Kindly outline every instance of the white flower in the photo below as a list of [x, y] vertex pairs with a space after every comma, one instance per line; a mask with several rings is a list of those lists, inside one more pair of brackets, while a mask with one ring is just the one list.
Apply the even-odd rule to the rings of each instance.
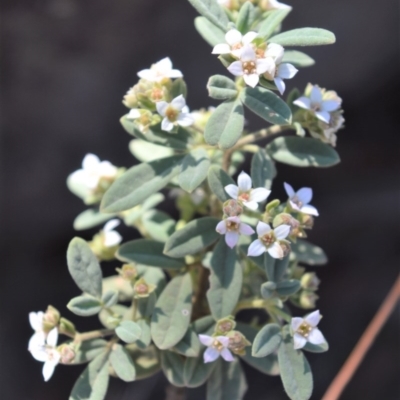
[[303, 348], [307, 342], [309, 342], [315, 345], [320, 345], [327, 342], [321, 332], [317, 327], [321, 317], [319, 310], [316, 310], [308, 315], [304, 318], [296, 317], [292, 318], [291, 323], [291, 328], [293, 336], [294, 342], [294, 348], [297, 349]]
[[242, 76], [246, 84], [254, 88], [259, 82], [259, 75], [260, 75], [268, 71], [272, 71], [275, 67], [275, 63], [273, 62], [272, 58], [257, 58], [255, 51], [251, 45], [245, 45], [242, 49], [240, 60], [232, 63], [228, 68], [229, 72], [230, 72], [235, 76]]
[[303, 96], [293, 102], [293, 104], [297, 105], [298, 107], [312, 111], [316, 117], [327, 124], [329, 124], [331, 116], [330, 113], [339, 109], [341, 105], [341, 100], [339, 97], [333, 98], [323, 99], [324, 93], [319, 86], [314, 85], [311, 89], [309, 97]]
[[214, 337], [206, 335], [200, 334], [199, 339], [202, 344], [208, 347], [204, 353], [204, 363], [214, 362], [220, 355], [226, 361], [230, 362], [234, 361], [234, 357], [228, 348], [229, 342], [229, 338], [225, 336], [220, 336]]
[[189, 113], [189, 109], [186, 105], [185, 98], [181, 95], [173, 99], [171, 103], [169, 103], [162, 101], [156, 103], [156, 107], [158, 112], [163, 117], [161, 128], [165, 131], [169, 131], [173, 130], [175, 125], [177, 124], [184, 127], [189, 126], [193, 124], [194, 120], [193, 116]]
[[181, 71], [172, 68], [172, 64], [171, 59], [167, 57], [156, 63], [152, 65], [150, 69], [144, 69], [138, 73], [138, 77], [152, 82], [159, 82], [166, 78], [180, 78], [184, 76]]
[[255, 232], [250, 226], [246, 224], [241, 222], [240, 218], [236, 216], [232, 216], [234, 217], [229, 217], [219, 222], [216, 227], [216, 231], [222, 235], [225, 235], [225, 241], [228, 246], [232, 248], [237, 244], [240, 236], [240, 234], [247, 235], [251, 235]]
[[33, 336], [31, 338], [29, 342], [28, 348], [29, 350], [33, 347], [34, 347], [37, 342], [40, 341], [44, 342], [45, 338], [46, 338], [46, 334], [43, 328], [44, 318], [44, 312], [40, 311], [38, 312], [30, 312], [29, 315], [29, 321], [32, 328], [35, 332]]
[[267, 224], [263, 222], [259, 221], [256, 228], [258, 236], [258, 239], [252, 242], [249, 247], [248, 252], [248, 256], [259, 256], [265, 252], [269, 253], [271, 257], [281, 259], [285, 256], [284, 250], [278, 241], [285, 239], [289, 235], [291, 227], [288, 225], [281, 225], [273, 229]]
[[58, 337], [58, 333], [57, 328], [53, 328], [48, 334], [46, 339], [37, 336], [35, 340], [31, 341], [29, 350], [34, 358], [39, 361], [44, 363], [42, 372], [44, 377], [44, 381], [48, 381], [51, 377], [57, 364], [59, 363], [61, 356], [56, 348]]
[[250, 45], [252, 41], [256, 38], [257, 32], [252, 31], [247, 33], [243, 36], [239, 31], [235, 29], [231, 29], [226, 33], [225, 37], [226, 43], [216, 45], [213, 49], [212, 54], [231, 54], [240, 59], [241, 52], [244, 45]]
[[265, 201], [271, 192], [271, 191], [264, 188], [258, 188], [252, 189], [252, 181], [250, 176], [246, 173], [242, 171], [238, 177], [238, 186], [231, 184], [227, 185], [224, 189], [232, 198], [241, 202], [247, 207], [252, 210], [258, 210], [258, 203]]
[[117, 245], [122, 241], [122, 237], [118, 232], [113, 229], [119, 225], [120, 225], [120, 221], [117, 219], [112, 219], [106, 223], [103, 229], [103, 243], [105, 247], [112, 247]]
[[274, 0], [261, 0], [260, 3], [260, 7], [264, 10], [270, 10], [287, 9], [291, 9], [292, 7], [283, 3], [278, 2], [280, 1]]
[[319, 215], [317, 209], [309, 204], [311, 201], [313, 196], [313, 192], [311, 188], [302, 188], [295, 192], [292, 186], [287, 183], [284, 183], [284, 187], [289, 199], [290, 204], [293, 209], [302, 213], [315, 216]]

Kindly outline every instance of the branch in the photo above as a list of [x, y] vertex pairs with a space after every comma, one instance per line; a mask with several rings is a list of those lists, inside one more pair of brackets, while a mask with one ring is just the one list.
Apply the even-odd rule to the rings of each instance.
[[113, 329], [100, 329], [102, 330], [97, 330], [84, 333], [77, 333], [74, 340], [75, 343], [97, 338], [101, 338], [107, 336], [113, 335], [116, 331]]

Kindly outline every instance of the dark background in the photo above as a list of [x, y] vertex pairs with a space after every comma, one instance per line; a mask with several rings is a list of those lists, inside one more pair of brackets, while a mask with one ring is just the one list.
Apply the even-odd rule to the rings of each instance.
[[[84, 205], [66, 189], [65, 180], [69, 173], [79, 168], [84, 155], [90, 151], [118, 165], [129, 166], [135, 162], [126, 147], [130, 139], [117, 122], [126, 110], [120, 101], [127, 89], [138, 80], [135, 73], [166, 56], [171, 56], [175, 67], [183, 71], [189, 86], [189, 104], [192, 109], [210, 105], [204, 85], [211, 74], [226, 72], [193, 28], [195, 12], [186, 0], [2, 0], [2, 88], [1, 185], [1, 244], [2, 265], [0, 274], [1, 398], [7, 400], [65, 400], [81, 368], [60, 366], [48, 384], [42, 381], [41, 366], [26, 350], [31, 331], [28, 321], [28, 311], [45, 309], [49, 302], [71, 317], [64, 304], [78, 293], [66, 269], [65, 252], [69, 241], [75, 234], [71, 223]], [[295, 187], [310, 186], [314, 188], [314, 202], [321, 214], [309, 239], [326, 249], [330, 259], [329, 265], [317, 269], [322, 281], [318, 306], [324, 315], [321, 327], [331, 346], [329, 353], [309, 356], [315, 379], [314, 400], [320, 398], [375, 313], [398, 274], [400, 257], [399, 126], [399, 9], [397, 0], [299, 0], [283, 28], [317, 26], [334, 31], [337, 36], [337, 45], [306, 49], [317, 61], [317, 66], [302, 70], [288, 85], [302, 88], [309, 81], [337, 91], [344, 100], [346, 129], [339, 133], [338, 148], [343, 163], [332, 169], [295, 169], [279, 164], [279, 175], [274, 187], [275, 197], [283, 197], [282, 181], [290, 181]], [[342, 400], [399, 400], [399, 309], [386, 325], [343, 395]], [[159, 377], [127, 385], [113, 379], [108, 399], [150, 399], [162, 399], [165, 378]], [[246, 399], [286, 399], [279, 378], [266, 377], [251, 369], [245, 369], [251, 386]]]

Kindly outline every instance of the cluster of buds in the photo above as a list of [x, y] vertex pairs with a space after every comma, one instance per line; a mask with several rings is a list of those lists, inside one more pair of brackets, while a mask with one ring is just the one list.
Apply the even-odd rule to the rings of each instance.
[[268, 11], [280, 9], [291, 9], [291, 7], [276, 0], [218, 0], [218, 3], [230, 11], [235, 12], [239, 10], [243, 4], [250, 1], [254, 6], [258, 6], [262, 11]]
[[114, 229], [121, 223], [118, 219], [112, 219], [105, 224], [103, 228], [99, 233], [95, 235], [89, 245], [96, 257], [100, 260], [108, 261], [114, 259], [116, 252], [122, 240], [122, 236]]
[[115, 269], [122, 278], [130, 283], [133, 289], [133, 297], [136, 299], [146, 298], [150, 296], [150, 294], [154, 292], [156, 288], [156, 286], [152, 284], [146, 282], [144, 278], [139, 276], [137, 269], [134, 265], [129, 264], [125, 264], [120, 268]]
[[296, 261], [291, 268], [290, 278], [294, 279], [299, 280], [301, 285], [301, 289], [296, 293], [290, 297], [291, 302], [300, 308], [307, 309], [312, 309], [316, 307], [316, 303], [319, 298], [316, 292], [319, 288], [320, 280], [317, 275], [313, 272], [306, 272], [305, 268], [297, 265]]

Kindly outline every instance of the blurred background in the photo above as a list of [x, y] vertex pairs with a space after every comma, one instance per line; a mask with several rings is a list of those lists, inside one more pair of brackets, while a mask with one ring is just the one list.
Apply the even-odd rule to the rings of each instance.
[[[67, 272], [65, 254], [68, 243], [75, 233], [72, 227], [73, 218], [86, 207], [66, 189], [66, 175], [80, 167], [84, 154], [92, 152], [116, 165], [129, 167], [136, 162], [127, 149], [130, 138], [117, 121], [127, 111], [120, 101], [128, 88], [137, 82], [136, 72], [168, 55], [176, 67], [183, 71], [189, 87], [188, 105], [193, 109], [211, 105], [205, 87], [209, 75], [226, 72], [193, 27], [195, 11], [186, 0], [2, 0], [2, 30], [3, 55], [1, 79], [2, 113], [1, 160], [1, 216], [0, 329], [0, 387], [2, 400], [65, 400], [82, 368], [60, 366], [48, 384], [43, 382], [40, 365], [26, 350], [31, 331], [28, 321], [29, 311], [44, 310], [50, 302], [68, 318], [73, 316], [64, 306], [78, 292]], [[309, 239], [324, 248], [330, 259], [328, 266], [315, 268], [322, 281], [318, 306], [324, 315], [321, 327], [332, 349], [321, 355], [309, 355], [315, 381], [314, 400], [320, 398], [354, 346], [394, 282], [399, 271], [400, 253], [400, 227], [399, 30], [399, 2], [395, 0], [303, 0], [292, 3], [294, 10], [285, 22], [284, 29], [315, 25], [336, 32], [337, 45], [305, 49], [317, 62], [316, 66], [302, 70], [287, 86], [303, 89], [308, 81], [337, 91], [344, 101], [346, 129], [339, 132], [338, 148], [343, 163], [331, 169], [297, 169], [278, 164], [278, 177], [273, 188], [275, 195], [283, 199], [282, 181], [288, 181], [296, 188], [309, 185], [314, 188], [314, 204], [321, 212]], [[343, 400], [400, 399], [399, 307], [397, 308], [342, 396]], [[127, 385], [112, 378], [108, 400], [164, 399], [165, 377], [159, 375], [151, 379]], [[246, 399], [286, 400], [279, 378], [267, 377], [247, 367], [249, 389]], [[204, 399], [202, 391], [188, 394], [188, 399]], [[96, 323], [75, 319], [81, 328]], [[95, 230], [81, 234], [90, 239]]]

